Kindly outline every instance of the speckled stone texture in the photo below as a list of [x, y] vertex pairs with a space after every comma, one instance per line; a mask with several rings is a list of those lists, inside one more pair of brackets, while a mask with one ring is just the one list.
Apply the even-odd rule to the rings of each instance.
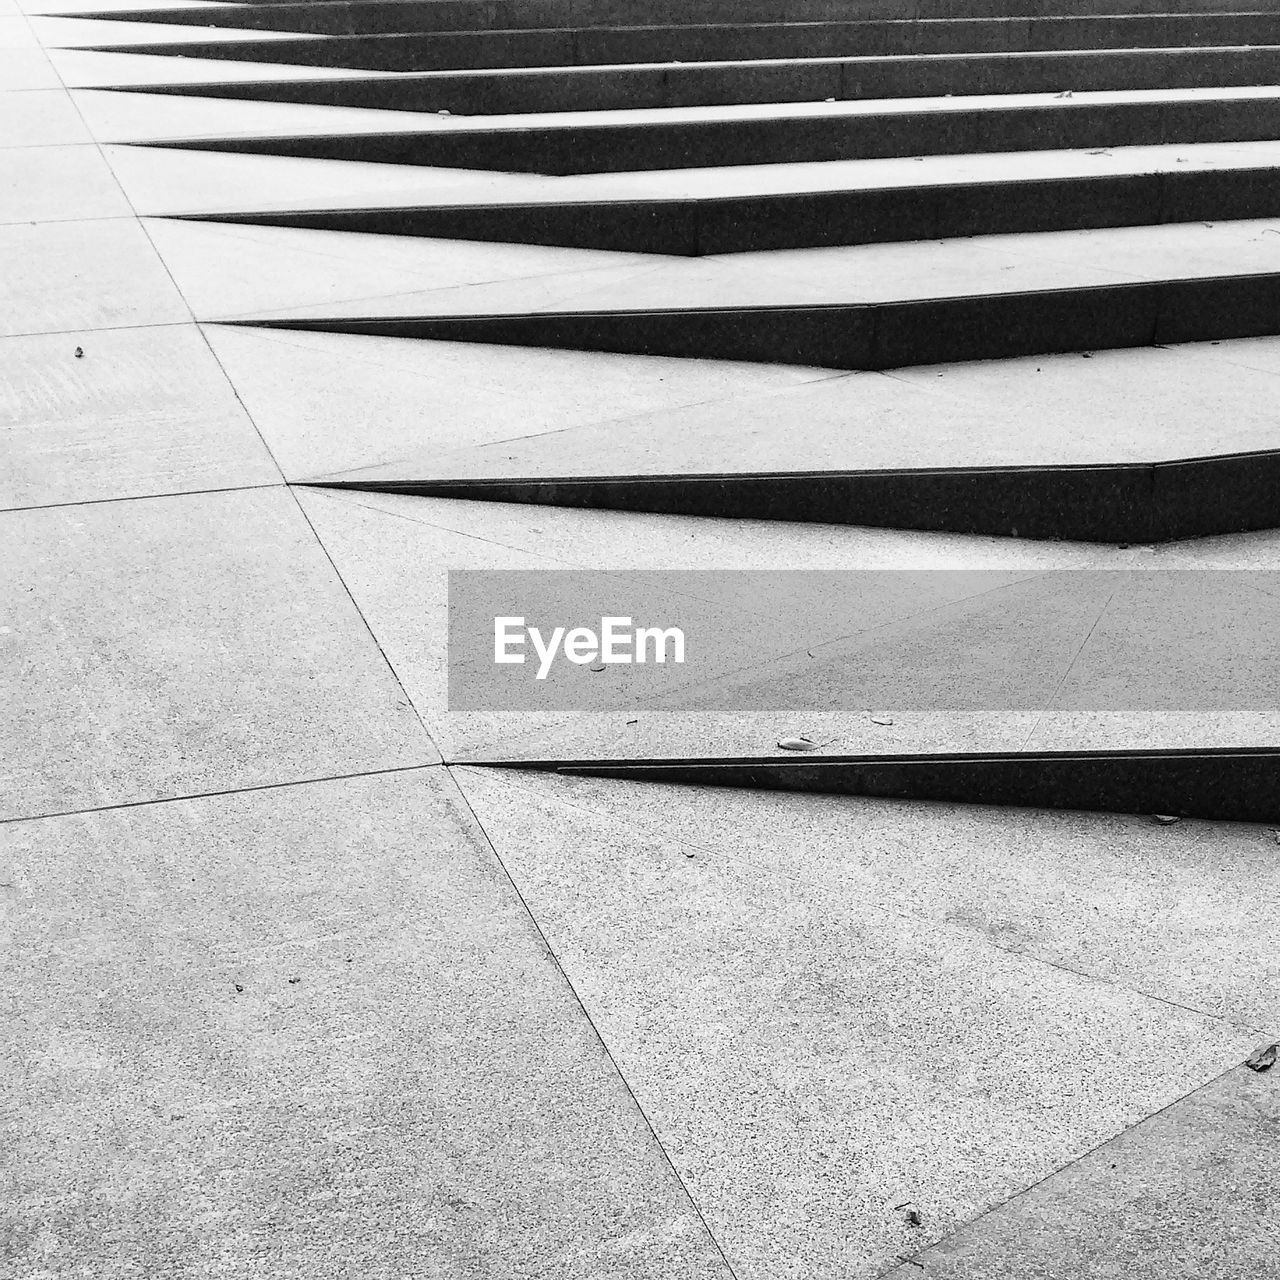
[[15, 1277], [156, 1276], [482, 1280], [499, 1276], [727, 1280], [731, 1277], [526, 911], [442, 769], [421, 770], [6, 825], [0, 867], [7, 980], [0, 1061], [15, 1105], [3, 1117], [0, 1270]]
[[1280, 1179], [1274, 1154], [1280, 1119], [1280, 1074], [1257, 1074], [1242, 1066], [1205, 1087], [887, 1274], [883, 1280], [1077, 1280], [1199, 1280], [1203, 1277], [1273, 1277], [1280, 1254]]

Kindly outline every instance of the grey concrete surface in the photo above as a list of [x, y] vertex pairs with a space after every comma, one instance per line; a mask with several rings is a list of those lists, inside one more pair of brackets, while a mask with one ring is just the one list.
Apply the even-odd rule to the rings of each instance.
[[4, 169], [0, 176], [0, 224], [63, 221], [131, 217], [132, 209], [97, 147], [87, 143], [73, 145], [6, 148]]
[[596, 814], [621, 829], [664, 840], [675, 829], [687, 849], [713, 859], [795, 878], [829, 894], [872, 908], [978, 934], [998, 947], [1267, 1033], [1280, 1034], [1280, 861], [1275, 833], [1264, 826], [1184, 820], [1168, 827], [1154, 823], [1150, 816], [1050, 811], [696, 787], [505, 773], [511, 784]]
[[[208, 326], [209, 339], [290, 478], [400, 479], [708, 473], [1149, 461], [1273, 447], [1277, 435], [1269, 405], [1278, 385], [1274, 371], [1258, 367], [1280, 344], [1274, 339], [1096, 353], [1086, 361], [1079, 353], [878, 373], [829, 370], [319, 333]], [[1105, 398], [1110, 412], [1101, 418], [1091, 408]]]
[[203, 331], [289, 479], [304, 480], [332, 474], [373, 474], [392, 466], [438, 476], [442, 456], [470, 447], [491, 446], [502, 455], [528, 446], [524, 438], [547, 435], [557, 439], [591, 423], [613, 422], [606, 450], [597, 452], [600, 466], [615, 454], [616, 438], [633, 430], [657, 446], [649, 420], [690, 406], [727, 407], [734, 399], [839, 376], [830, 370], [458, 343], [404, 341], [386, 338], [206, 325]]
[[[884, 911], [881, 904], [774, 869], [691, 852], [676, 816], [656, 835], [489, 772], [456, 770], [460, 785], [740, 1278], [876, 1276], [914, 1248], [932, 1242], [1243, 1060], [1256, 1044], [1257, 1034], [1000, 948], [969, 930]], [[902, 1204], [915, 1204], [923, 1225], [907, 1225]]]
[[65, 90], [59, 88], [32, 90], [6, 97], [3, 102], [3, 129], [0, 133], [0, 147], [68, 145], [90, 141], [90, 135]]
[[431, 762], [439, 757], [289, 494], [280, 488], [1, 513], [0, 526], [9, 553], [0, 564], [0, 591], [9, 603], [0, 639], [13, 683], [0, 740], [1, 817], [19, 817]]
[[428, 769], [6, 825], [0, 857], [7, 962], [5, 1012], [12, 1020], [0, 1056], [21, 1105], [4, 1111], [0, 1270], [15, 1277], [147, 1276], [490, 1280], [491, 1276], [729, 1280], [729, 1273], [522, 905], [442, 770]]
[[1105, 1280], [1120, 1276], [1141, 1280], [1198, 1280], [1202, 1277], [1275, 1276], [1280, 1235], [1280, 1193], [1274, 1156], [1276, 1127], [1280, 1122], [1280, 1077], [1239, 1067], [1083, 1159], [886, 1274], [884, 1280]]
[[[639, 727], [625, 724], [638, 713], [604, 717], [589, 728], [573, 719], [553, 739], [524, 713], [479, 718], [446, 713], [447, 577], [448, 569], [514, 568], [668, 569], [985, 568], [1023, 571], [1107, 563], [1107, 553], [1095, 547], [913, 534], [842, 527], [636, 515], [317, 490], [297, 490], [298, 497], [397, 674], [448, 758], [498, 749], [502, 754], [719, 754], [759, 745], [748, 754], [775, 754], [777, 735], [790, 717], [675, 716], [641, 713]], [[1034, 727], [1034, 716], [980, 713], [976, 716], [920, 716], [910, 736], [923, 749], [1008, 748]], [[798, 613], [780, 649], [840, 633], [838, 616], [829, 619], [809, 600], [810, 613]], [[900, 736], [873, 725], [862, 732], [889, 750], [906, 750]], [[835, 735], [858, 741], [857, 726], [841, 715]], [[643, 751], [630, 745], [665, 735], [668, 749]], [[825, 723], [822, 711], [805, 711], [807, 724]]]
[[192, 316], [138, 222], [125, 218], [0, 226], [0, 255], [8, 265], [0, 280], [0, 335], [43, 333], [181, 323]]
[[194, 324], [0, 338], [0, 362], [5, 372], [0, 388], [0, 430], [4, 430], [6, 465], [0, 476], [0, 507], [19, 507], [276, 483], [281, 476], [234, 391]]

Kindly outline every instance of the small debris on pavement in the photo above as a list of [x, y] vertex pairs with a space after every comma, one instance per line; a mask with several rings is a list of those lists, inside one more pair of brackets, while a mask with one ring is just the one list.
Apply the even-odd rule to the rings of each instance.
[[883, 716], [871, 716], [871, 723], [882, 726], [888, 726], [893, 724], [894, 722], [891, 717]]
[[83, 358], [84, 353], [82, 347], [77, 346], [74, 351], [75, 358]]
[[1246, 1061], [1245, 1065], [1255, 1072], [1266, 1072], [1275, 1064], [1280, 1044], [1272, 1044], [1258, 1050]]
[[918, 1228], [922, 1226], [922, 1219], [918, 1210], [913, 1207], [908, 1207], [904, 1215], [907, 1225]]
[[289, 984], [294, 985], [300, 983], [300, 978], [295, 976], [288, 979]]
[[1180, 817], [1175, 815], [1159, 814], [1154, 814], [1150, 820], [1157, 825], [1170, 825], [1175, 824], [1181, 821]]
[[684, 850], [684, 856], [688, 859], [693, 859], [695, 856], [695, 852], [692, 850]]
[[591, 665], [590, 670], [594, 672], [603, 672], [605, 669], [605, 665], [601, 663]]
[[244, 989], [243, 984], [235, 983], [234, 986], [237, 993], [243, 993]]
[[777, 746], [783, 750], [801, 752], [807, 752], [817, 749], [818, 743], [804, 736], [785, 737], [778, 740]]

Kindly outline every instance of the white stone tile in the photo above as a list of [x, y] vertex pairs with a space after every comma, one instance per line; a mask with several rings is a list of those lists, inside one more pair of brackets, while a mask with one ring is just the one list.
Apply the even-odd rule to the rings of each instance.
[[136, 1269], [254, 1274], [553, 1275], [569, 1280], [730, 1280], [714, 1245], [499, 864], [442, 769], [430, 769], [11, 824], [1, 853], [17, 1017], [2, 1051], [7, 1079], [25, 1098], [6, 1131], [10, 1261], [32, 1276], [64, 1258], [104, 1276]]
[[0, 334], [39, 333], [184, 322], [191, 316], [138, 222], [122, 219], [0, 226], [0, 258], [13, 265], [0, 274]]
[[[798, 367], [657, 358], [210, 325], [205, 334], [290, 480], [400, 467], [402, 474], [435, 474], [439, 455], [490, 443], [499, 454], [529, 437], [558, 439], [589, 423], [615, 422], [611, 438], [627, 432], [630, 419], [646, 423], [656, 413], [672, 413], [684, 406], [722, 406], [740, 396], [785, 388], [833, 376], [829, 371]], [[596, 461], [609, 466], [608, 448]]]
[[548, 199], [559, 194], [558, 180], [529, 174], [479, 174], [475, 171], [345, 161], [113, 145], [104, 148], [109, 162], [140, 214], [151, 215], [363, 207], [386, 207]]
[[2, 513], [6, 555], [0, 568], [8, 608], [2, 641], [16, 683], [0, 739], [0, 778], [5, 817], [31, 816], [426, 763], [438, 757], [293, 499], [281, 487]]
[[280, 475], [233, 390], [195, 325], [0, 338], [0, 424], [8, 463], [0, 482], [0, 506], [21, 507], [274, 483]]
[[[1006, 569], [1024, 572], [1108, 563], [1108, 553], [1095, 547], [918, 534], [844, 527], [674, 517], [299, 489], [299, 500], [409, 694], [449, 759], [747, 754], [776, 756], [778, 736], [803, 731], [836, 753], [1015, 749], [1036, 726], [1035, 711], [918, 712], [898, 717], [887, 730], [857, 712], [816, 710], [725, 713], [702, 710], [622, 709], [601, 714], [447, 711], [447, 574], [450, 569], [832, 569], [935, 568]], [[819, 610], [808, 592], [804, 609], [790, 619], [760, 618], [751, 600], [736, 598], [728, 580], [712, 607], [738, 621], [754, 655], [785, 653], [845, 633], [841, 601]], [[787, 620], [791, 630], [770, 637]]]
[[66, 91], [60, 88], [7, 94], [0, 98], [0, 148], [65, 145], [89, 142], [91, 138], [80, 116]]
[[0, 92], [61, 89], [62, 83], [49, 60], [42, 51], [34, 47], [17, 47], [13, 48], [0, 48]]
[[132, 209], [97, 147], [90, 142], [78, 145], [12, 148], [7, 152], [0, 174], [0, 223], [30, 223], [132, 217]]
[[[1147, 816], [1076, 812], [662, 784], [510, 773], [511, 783], [611, 817], [620, 829], [660, 838], [676, 826], [687, 849], [700, 856], [794, 876], [869, 907], [978, 934], [996, 946], [1261, 1031], [1280, 1028], [1280, 969], [1274, 958], [1280, 921], [1280, 871], [1270, 830], [1259, 825], [1186, 820], [1162, 827]], [[471, 769], [458, 773], [465, 789]]]
[[[337, 132], [377, 132], [421, 123], [424, 118], [419, 114], [277, 102], [263, 102], [89, 88], [72, 88], [72, 97], [99, 140], [116, 143], [281, 134], [323, 134]], [[67, 56], [103, 57], [121, 61], [126, 55], [104, 54]], [[260, 68], [264, 77], [276, 71], [278, 67]], [[112, 80], [99, 78], [96, 83], [110, 85]], [[217, 75], [204, 77], [204, 81], [218, 81]], [[203, 153], [212, 159], [217, 153]], [[162, 80], [142, 83], [168, 83]], [[152, 58], [148, 61], [170, 61]]]
[[653, 267], [653, 256], [599, 251], [422, 239], [301, 229], [155, 220], [145, 222], [158, 250], [200, 320], [269, 314], [394, 314], [428, 304], [439, 295], [439, 308], [454, 306], [457, 295], [474, 290], [481, 297], [504, 287], [520, 296], [557, 297], [595, 273], [616, 278]]
[[[827, 880], [691, 849], [678, 811], [663, 815], [659, 790], [649, 826], [631, 830], [604, 803], [592, 809], [547, 793], [551, 781], [459, 769], [460, 784], [741, 1280], [822, 1275], [874, 1277], [911, 1249], [932, 1242], [1237, 1064], [1256, 1046], [1257, 1033], [1002, 949], [972, 931], [893, 911]], [[902, 1202], [914, 1203], [923, 1222], [916, 1229], [905, 1223]]]
[[1270, 1144], [1280, 1113], [1273, 1081], [1242, 1065], [1033, 1188], [884, 1275], [886, 1280], [913, 1280], [923, 1272], [937, 1280], [1019, 1280], [1027, 1275], [1060, 1273], [1082, 1278], [1121, 1274], [1132, 1280], [1165, 1280], [1194, 1259], [1223, 1275], [1265, 1274], [1274, 1256], [1276, 1186]]

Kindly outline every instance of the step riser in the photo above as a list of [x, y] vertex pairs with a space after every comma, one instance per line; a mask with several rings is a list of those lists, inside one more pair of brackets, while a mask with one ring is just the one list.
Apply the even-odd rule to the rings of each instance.
[[628, 354], [795, 364], [844, 369], [876, 369], [1224, 339], [1280, 335], [1280, 275], [1258, 275], [845, 306], [760, 308], [411, 318], [254, 321], [257, 326]]
[[[700, 4], [682, 0], [426, 0], [422, 0], [419, 6], [429, 13], [433, 30], [476, 30], [658, 25], [702, 25], [712, 23], [785, 23], [866, 19], [897, 20], [1081, 16], [1123, 14], [1208, 14], [1269, 11], [1263, 0], [711, 0]], [[341, 9], [348, 0], [317, 0], [317, 7]], [[242, 0], [251, 6], [271, 8], [278, 0]]]
[[542, 761], [485, 763], [505, 767], [580, 776], [680, 784], [963, 803], [1142, 814], [1168, 814], [1216, 820], [1274, 823], [1280, 820], [1280, 756], [1264, 749], [1253, 752], [1033, 753], [984, 758], [958, 756], [796, 760]]
[[[1023, 75], [1021, 92], [1118, 88], [1118, 64], [1091, 65], [1083, 58], [1068, 65], [1045, 59], [1037, 81], [1027, 69], [1008, 70], [1009, 64], [977, 66], [972, 75], [958, 73], [953, 65], [941, 70], [891, 73], [896, 83], [868, 81], [865, 67], [832, 61], [724, 65], [636, 66], [518, 71], [435, 72], [404, 80], [352, 77], [340, 80], [237, 82], [140, 86], [138, 92], [233, 99], [478, 115], [806, 102], [891, 96], [906, 97], [1013, 92], [1008, 76]], [[1220, 74], [1185, 73], [1186, 84], [1173, 84], [1176, 60], [1167, 58], [1151, 60], [1145, 79], [1146, 88], [1201, 87], [1205, 79], [1224, 85]], [[1275, 56], [1268, 50], [1237, 60], [1241, 85], [1275, 79]], [[1229, 69], [1232, 60], [1224, 55], [1216, 66]], [[986, 81], [997, 74], [1002, 78], [994, 88]], [[1144, 87], [1141, 77], [1128, 88]]]
[[[877, 63], [861, 50], [829, 46], [811, 51], [813, 56], [860, 59], [843, 65], [832, 95], [846, 97], [934, 96], [949, 93], [997, 93], [1096, 88], [1118, 89], [1272, 83], [1276, 74], [1276, 49], [1103, 50], [1080, 53], [955, 55], [920, 61], [911, 58]], [[569, 47], [571, 42], [538, 38], [475, 44], [444, 43], [437, 37], [403, 36], [360, 36], [349, 37], [96, 46], [99, 51], [366, 70], [411, 72], [543, 67], [593, 66], [665, 60], [652, 52], [627, 58], [602, 46]], [[753, 55], [715, 47], [687, 50], [683, 62], [743, 58]], [[804, 50], [759, 51], [760, 58], [803, 56]]]
[[451, 499], [722, 518], [839, 524], [971, 535], [1142, 544], [1280, 527], [1280, 454], [1125, 467], [1025, 468], [1001, 470], [697, 477], [476, 480], [433, 482], [351, 482], [314, 486]]
[[1210, 142], [1273, 140], [1280, 138], [1280, 98], [1166, 103], [1067, 104], [1040, 107], [770, 120], [694, 122], [625, 126], [507, 129], [461, 132], [265, 138], [204, 139], [146, 144], [162, 147], [560, 175], [853, 159]]
[[205, 221], [689, 256], [785, 249], [952, 238], [977, 235], [1280, 217], [1280, 169], [1242, 171], [1199, 171], [1043, 181], [753, 197], [704, 201], [603, 202], [596, 204], [446, 207], [410, 209], [191, 215]]
[[[891, 55], [1083, 49], [1264, 45], [1280, 43], [1280, 15], [1221, 14], [1059, 19], [984, 19], [937, 22], [851, 22], [799, 25], [538, 30], [519, 28], [498, 32], [436, 33], [433, 38], [440, 50], [497, 50], [502, 65], [549, 50], [570, 63], [589, 61], [607, 62], [682, 61], [882, 54]], [[175, 25], [228, 27], [336, 36], [431, 33], [429, 11], [409, 6], [371, 6], [350, 10], [337, 6], [250, 10], [230, 17], [225, 9], [91, 14], [109, 21], [159, 21]]]

